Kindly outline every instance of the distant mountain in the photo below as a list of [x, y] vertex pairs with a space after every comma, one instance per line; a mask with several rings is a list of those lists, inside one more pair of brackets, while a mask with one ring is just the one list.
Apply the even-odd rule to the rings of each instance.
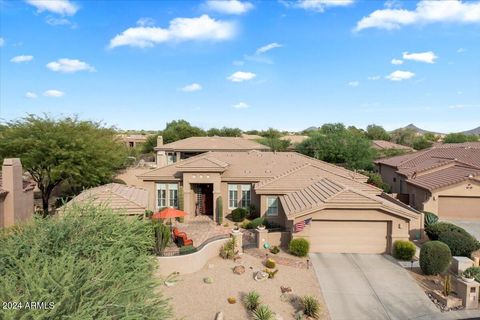
[[399, 128], [395, 130], [392, 131], [395, 131], [401, 129], [411, 129], [422, 135], [428, 133], [432, 133], [436, 135], [446, 135], [443, 133], [441, 133], [425, 130], [418, 127], [413, 124], [410, 124], [402, 128]]
[[480, 135], [480, 125], [479, 127], [469, 130], [461, 132], [462, 133], [466, 135]]
[[312, 126], [307, 128], [303, 131], [314, 131], [320, 129], [318, 127]]

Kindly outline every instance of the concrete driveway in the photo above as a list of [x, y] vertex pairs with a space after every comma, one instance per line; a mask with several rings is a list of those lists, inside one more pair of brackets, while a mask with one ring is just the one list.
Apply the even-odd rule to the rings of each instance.
[[473, 236], [477, 238], [477, 240], [480, 240], [480, 221], [469, 221], [452, 220], [448, 221], [445, 221], [451, 223], [463, 228]]
[[401, 319], [401, 320], [418, 318], [425, 319], [435, 319], [440, 313], [429, 299], [407, 272], [388, 256], [378, 255], [344, 254], [325, 254], [318, 253], [309, 255], [315, 269], [328, 309], [333, 320], [350, 319], [367, 319], [371, 320], [378, 319]]

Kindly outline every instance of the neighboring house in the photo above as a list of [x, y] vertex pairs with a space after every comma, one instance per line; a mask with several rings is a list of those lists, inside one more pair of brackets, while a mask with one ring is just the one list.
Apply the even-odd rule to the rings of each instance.
[[145, 143], [148, 137], [148, 135], [144, 135], [138, 134], [129, 135], [121, 134], [120, 137], [126, 146], [130, 148], [135, 148], [140, 145]]
[[148, 192], [145, 190], [140, 188], [132, 187], [116, 183], [112, 183], [85, 190], [65, 205], [68, 206], [75, 204], [93, 204], [104, 205], [123, 215], [134, 216], [144, 215], [147, 208], [148, 200]]
[[24, 222], [32, 217], [34, 210], [34, 196], [33, 192], [35, 185], [30, 182], [24, 181], [23, 176], [23, 171], [20, 159], [16, 158], [4, 159], [2, 170], [0, 174], [0, 228], [6, 228]]
[[389, 150], [393, 149], [400, 150], [407, 152], [415, 152], [415, 149], [414, 149], [410, 147], [394, 143], [389, 141], [379, 140], [372, 140], [372, 147], [377, 150], [382, 151]]
[[467, 220], [480, 219], [480, 143], [464, 143], [460, 144], [445, 144], [411, 154], [382, 159], [376, 161], [377, 168], [384, 181], [390, 185], [393, 193], [397, 193], [399, 199], [415, 208], [436, 213], [442, 219], [463, 219]]
[[155, 149], [157, 157], [157, 166], [162, 167], [193, 156], [210, 151], [237, 152], [248, 151], [252, 150], [265, 151], [271, 150], [269, 147], [247, 139], [236, 137], [192, 137], [180, 140], [167, 144], [163, 144], [163, 137], [159, 136], [157, 139], [157, 146]]
[[[219, 222], [234, 209], [240, 207], [247, 208], [254, 206], [257, 215], [265, 217], [269, 222], [287, 230], [289, 237], [304, 237], [310, 239], [312, 252], [342, 252], [375, 253], [390, 252], [392, 243], [398, 239], [418, 238], [423, 228], [422, 214], [383, 194], [381, 190], [366, 183], [368, 177], [294, 152], [260, 152], [255, 150], [240, 152], [209, 152], [186, 159], [173, 164], [146, 172], [139, 176], [150, 195], [148, 209], [155, 210], [165, 207], [177, 207], [183, 202], [183, 208], [190, 216], [199, 215], [208, 215], [213, 220]], [[220, 196], [224, 212], [217, 211], [217, 203]], [[305, 227], [301, 229], [303, 222], [307, 222]]]

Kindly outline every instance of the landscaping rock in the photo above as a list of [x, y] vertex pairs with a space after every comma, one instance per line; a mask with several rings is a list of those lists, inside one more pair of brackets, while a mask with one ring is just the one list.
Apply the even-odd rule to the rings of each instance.
[[217, 313], [215, 319], [216, 320], [224, 320], [224, 315], [222, 311], [221, 311]]
[[172, 282], [166, 281], [164, 282], [165, 286], [169, 287], [173, 287], [175, 284], [175, 282]]
[[268, 275], [267, 273], [262, 271], [258, 271], [255, 275], [254, 279], [256, 280], [254, 281], [263, 281], [268, 279]]
[[291, 287], [286, 286], [282, 286], [280, 287], [282, 294], [285, 293], [291, 293], [292, 291]]
[[209, 277], [206, 277], [203, 279], [204, 283], [211, 284], [213, 283], [213, 278]]
[[244, 273], [245, 271], [245, 267], [241, 265], [238, 265], [233, 268], [233, 273], [240, 275]]

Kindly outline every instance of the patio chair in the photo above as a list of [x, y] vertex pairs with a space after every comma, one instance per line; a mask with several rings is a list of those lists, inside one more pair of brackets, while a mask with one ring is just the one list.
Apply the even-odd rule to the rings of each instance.
[[177, 229], [179, 228], [174, 228], [173, 230], [174, 238], [175, 242], [179, 245], [182, 246], [193, 245], [193, 243], [192, 239], [188, 239], [188, 238], [185, 232], [182, 232]]

